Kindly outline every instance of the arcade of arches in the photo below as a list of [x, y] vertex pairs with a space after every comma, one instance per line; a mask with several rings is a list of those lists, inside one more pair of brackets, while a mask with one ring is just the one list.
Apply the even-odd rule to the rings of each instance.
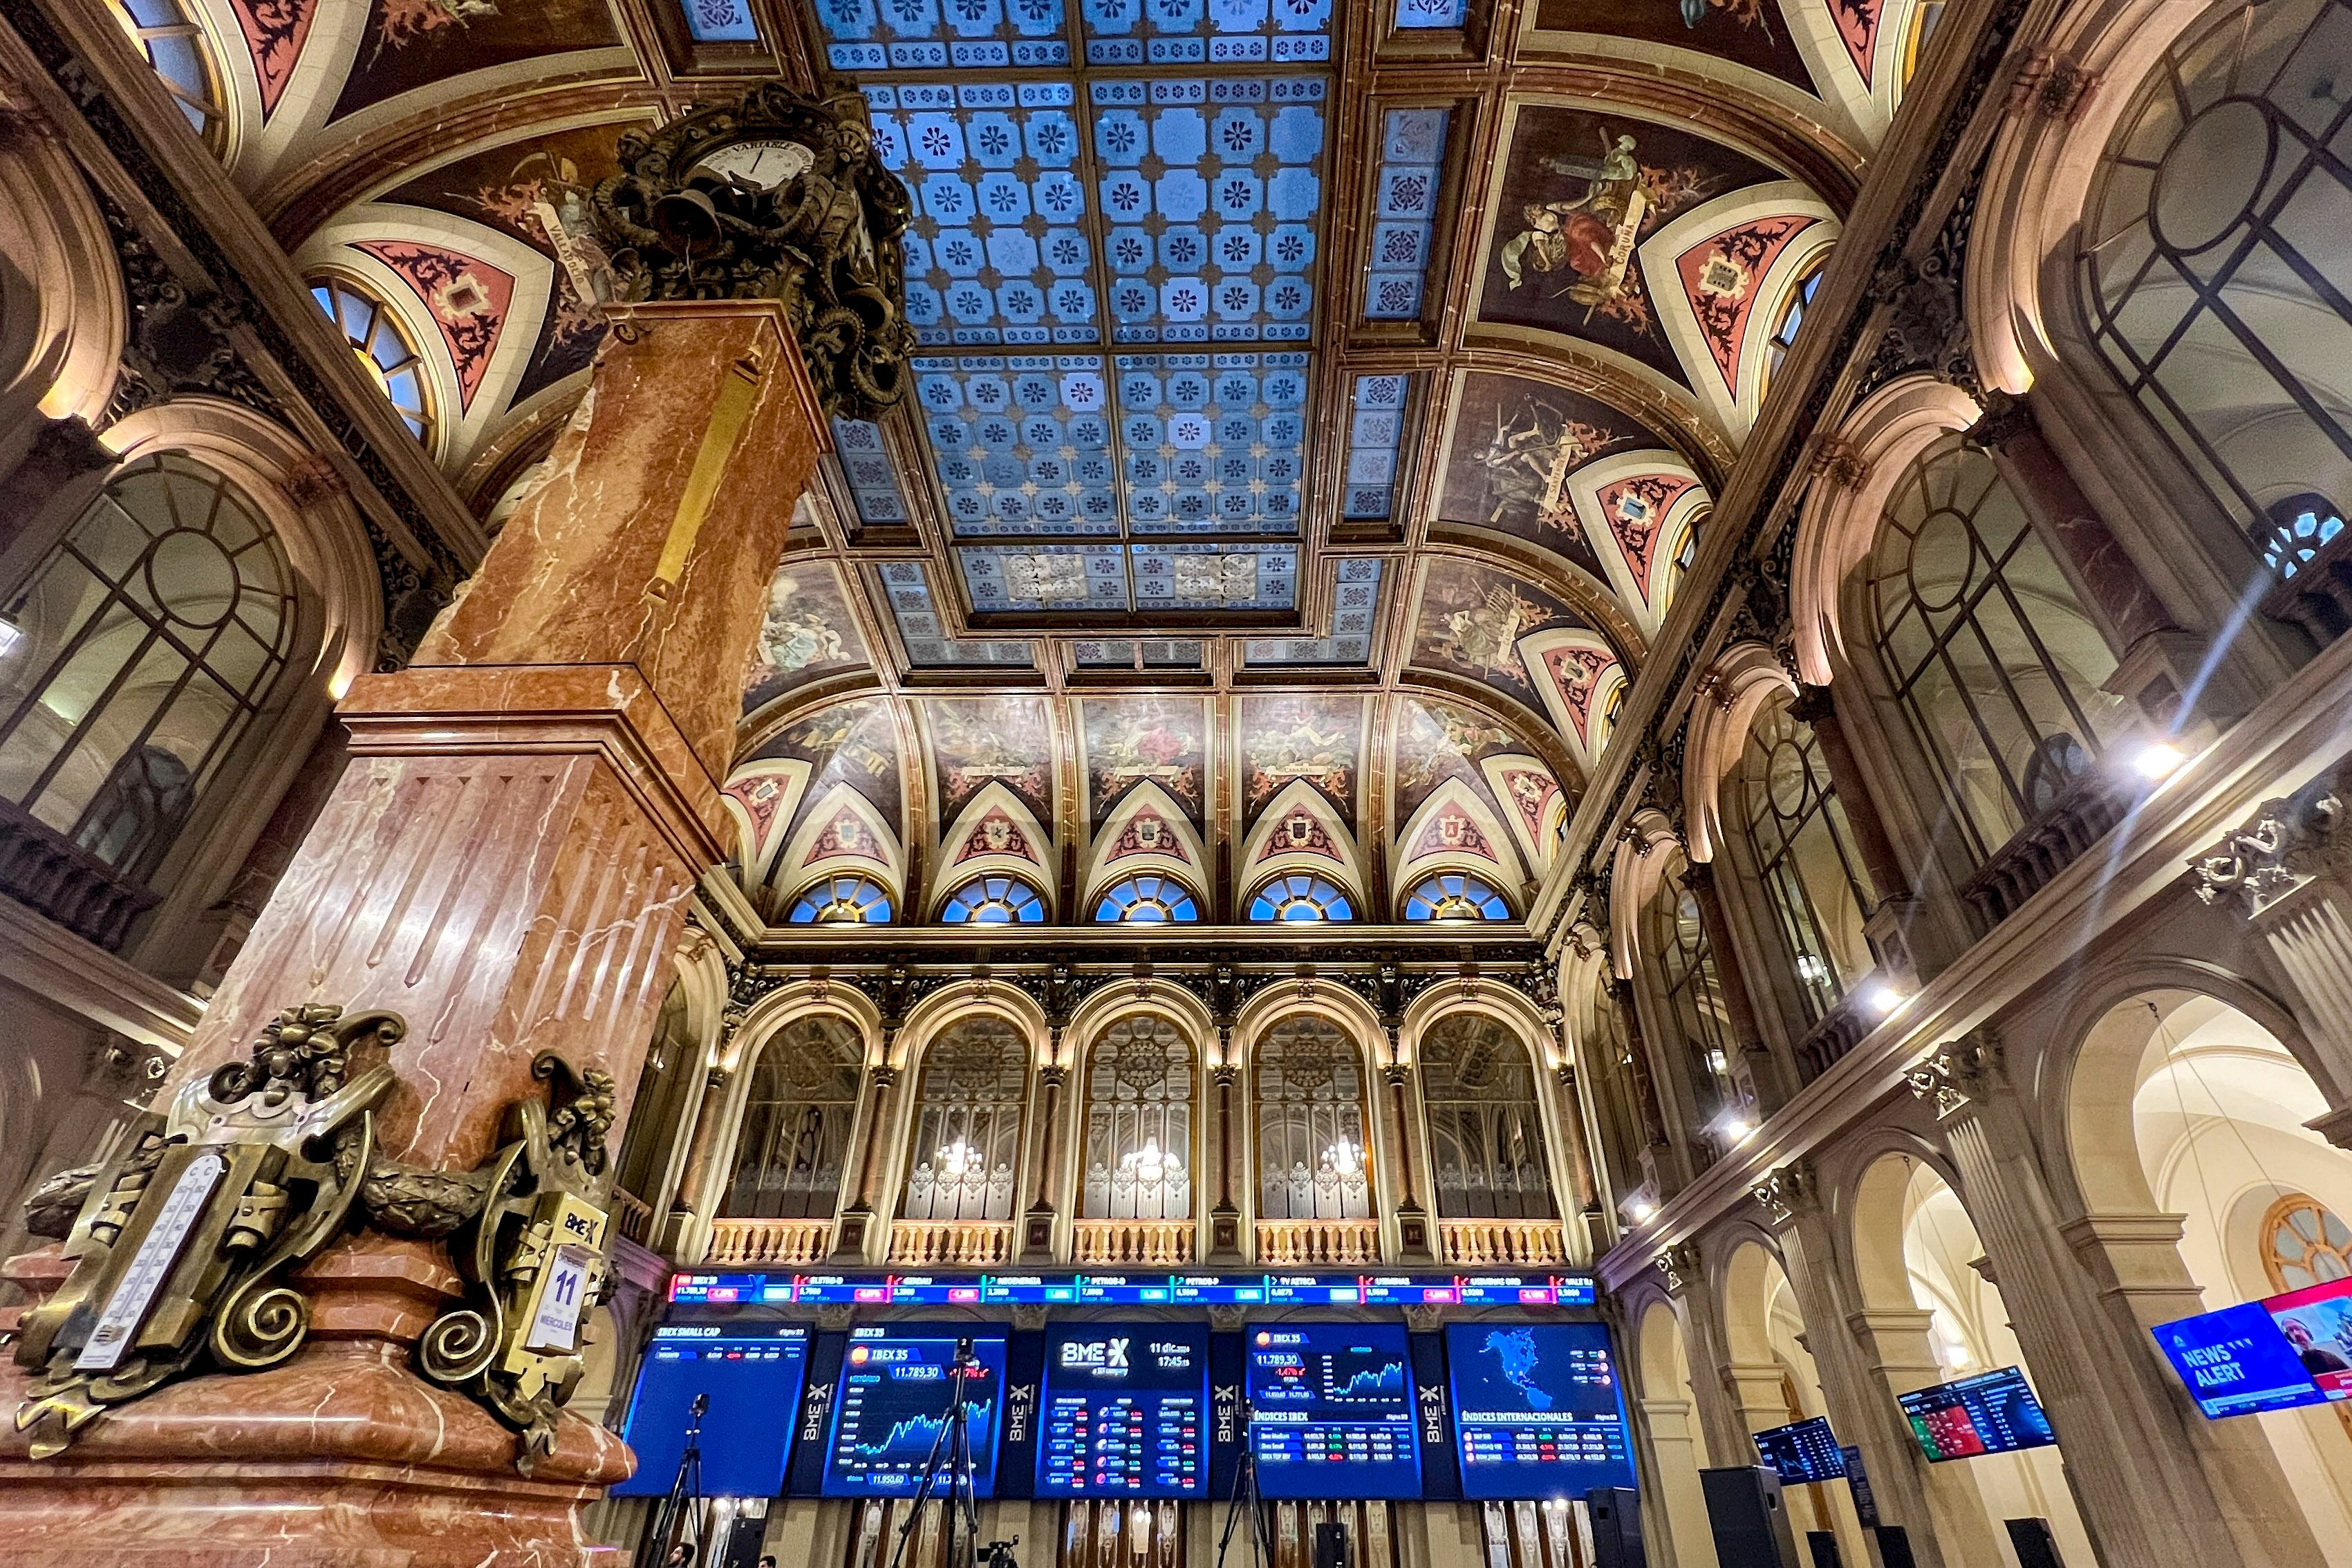
[[[0, 1561], [442, 1568], [663, 1562], [680, 1531], [714, 1562], [879, 1568], [962, 1568], [932, 1512], [834, 1486], [829, 1370], [765, 1426], [803, 1446], [769, 1494], [665, 1507], [675, 1447], [635, 1479], [658, 1332], [806, 1334], [812, 1369], [910, 1321], [994, 1326], [1023, 1355], [1089, 1321], [1192, 1326], [1207, 1363], [1287, 1321], [1411, 1332], [1420, 1489], [1370, 1499], [1342, 1473], [1268, 1507], [1276, 1568], [1326, 1567], [1315, 1527], [1341, 1525], [1348, 1568], [1616, 1568], [1610, 1510], [1634, 1513], [1650, 1565], [1748, 1568], [1722, 1530], [1759, 1431], [1826, 1420], [1849, 1472], [1780, 1493], [1802, 1560], [1866, 1568], [2352, 1568], [2352, 49], [2351, 0], [15, 0], [0, 17]], [[1461, 1500], [1454, 1329], [1582, 1323], [1612, 1356], [1628, 1495]], [[983, 1526], [1053, 1568], [1211, 1568], [1224, 1503], [1055, 1496], [1009, 1458]], [[2320, 1300], [2275, 1346], [2305, 1401], [2208, 1419], [2151, 1330], [2294, 1292]], [[2009, 1368], [2054, 1441], [1944, 1462], [1901, 1396]], [[1194, 1275], [1340, 1285], [1331, 1304], [1082, 1304], [1061, 1281]], [[1363, 1301], [1360, 1279], [1430, 1276], [1592, 1286], [1594, 1304]]]

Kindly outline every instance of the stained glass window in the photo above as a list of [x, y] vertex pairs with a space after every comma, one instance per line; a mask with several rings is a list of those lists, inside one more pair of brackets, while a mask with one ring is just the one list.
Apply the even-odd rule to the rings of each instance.
[[1124, 880], [1107, 891], [1098, 904], [1095, 918], [1098, 922], [1149, 923], [1190, 922], [1198, 920], [1198, 906], [1192, 895], [1174, 880], [1159, 875], [1146, 874]]
[[312, 280], [312, 294], [323, 311], [341, 330], [349, 345], [419, 441], [431, 445], [436, 424], [429, 386], [420, 355], [394, 311], [354, 281], [338, 275]]
[[1301, 1017], [1276, 1024], [1255, 1049], [1253, 1063], [1259, 1171], [1258, 1216], [1269, 1219], [1360, 1219], [1371, 1216], [1364, 1071], [1360, 1051], [1345, 1033], [1323, 1018]]
[[2282, 580], [2292, 578], [2314, 559], [2321, 550], [2344, 530], [2341, 510], [2325, 497], [2305, 493], [2286, 498], [2269, 508], [2274, 526], [2263, 548], [2263, 561]]
[[879, 572], [909, 663], [919, 667], [1029, 667], [1034, 664], [1034, 648], [1027, 640], [961, 638], [948, 635], [934, 596], [926, 563], [911, 561], [885, 562]]
[[1351, 558], [1337, 563], [1334, 607], [1329, 636], [1318, 638], [1253, 638], [1244, 643], [1244, 658], [1251, 666], [1309, 665], [1364, 665], [1370, 659], [1372, 637], [1377, 621], [1385, 563], [1380, 558]]
[[803, 892], [793, 906], [787, 923], [842, 924], [887, 923], [892, 919], [892, 901], [887, 890], [870, 879], [853, 876], [829, 878]]
[[814, 9], [826, 37], [828, 60], [836, 70], [863, 72], [888, 69], [982, 68], [1010, 66], [1059, 66], [1070, 63], [1061, 0], [815, 0]]
[[1192, 1215], [1193, 1053], [1175, 1026], [1162, 1018], [1127, 1018], [1110, 1026], [1088, 1053], [1081, 1217], [1102, 1219], [1181, 1220]]
[[[1451, 110], [1439, 107], [1390, 110], [1382, 118], [1381, 160], [1375, 181], [1373, 226], [1368, 264], [1364, 311], [1370, 321], [1412, 321], [1421, 315], [1427, 270], [1432, 258]], [[1412, 0], [1400, 0], [1400, 10]]]
[[897, 526], [911, 522], [911, 516], [880, 428], [873, 423], [835, 418], [832, 423], [835, 453], [848, 484], [859, 521], [869, 526]]
[[1507, 902], [1483, 880], [1465, 874], [1448, 872], [1428, 878], [1415, 887], [1406, 900], [1404, 912], [1407, 921], [1507, 921], [1512, 915]]
[[747, 0], [681, 0], [690, 37], [697, 42], [758, 42], [758, 31]]
[[221, 75], [205, 31], [179, 0], [115, 0], [115, 16], [147, 58], [185, 119], [215, 153], [226, 150], [228, 124]]
[[1406, 428], [1406, 414], [1413, 378], [1406, 374], [1360, 375], [1355, 379], [1343, 488], [1342, 517], [1351, 520], [1385, 520], [1392, 515], [1401, 450]]
[[1468, 0], [1395, 0], [1394, 25], [1398, 29], [1459, 29], [1465, 25]]
[[974, 879], [950, 895], [941, 910], [940, 919], [945, 923], [1003, 924], [1019, 923], [1042, 923], [1046, 916], [1043, 901], [1036, 890], [1019, 879], [1001, 875]]
[[1020, 1152], [1027, 1054], [1019, 1031], [1000, 1018], [979, 1017], [954, 1025], [925, 1053], [901, 1218], [916, 1221], [999, 1221], [1012, 1218]]
[[1256, 922], [1291, 922], [1347, 921], [1354, 920], [1352, 907], [1346, 895], [1328, 881], [1310, 874], [1298, 873], [1275, 879], [1259, 890], [1250, 904], [1250, 920]]

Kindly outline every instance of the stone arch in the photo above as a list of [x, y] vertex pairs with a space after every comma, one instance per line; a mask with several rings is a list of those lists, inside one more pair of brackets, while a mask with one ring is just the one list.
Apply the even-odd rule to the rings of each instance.
[[50, 419], [76, 418], [93, 428], [104, 421], [128, 334], [128, 307], [112, 243], [102, 216], [61, 143], [34, 131], [15, 136], [0, 153], [0, 457], [12, 468], [40, 428], [36, 415]]
[[1711, 700], [1696, 704], [1690, 721], [1684, 768], [1684, 805], [1687, 849], [1694, 862], [1712, 862], [1724, 832], [1720, 801], [1725, 782], [1738, 766], [1759, 712], [1779, 694], [1794, 695], [1795, 686], [1770, 649], [1760, 643], [1748, 642], [1727, 647], [1701, 680], [1702, 688], [1711, 691]]

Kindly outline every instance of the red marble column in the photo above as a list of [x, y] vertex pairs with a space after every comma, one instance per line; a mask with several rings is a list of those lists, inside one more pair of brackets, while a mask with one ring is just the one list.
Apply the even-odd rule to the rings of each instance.
[[[238, 1057], [279, 1008], [312, 1002], [400, 1012], [409, 1029], [386, 1058], [400, 1083], [378, 1111], [379, 1151], [411, 1164], [467, 1171], [492, 1153], [506, 1105], [533, 1091], [532, 1056], [551, 1048], [634, 1089], [694, 880], [722, 857], [719, 784], [730, 759], [741, 678], [795, 501], [811, 476], [825, 429], [797, 349], [772, 305], [640, 306], [631, 341], [608, 343], [582, 412], [557, 443], [547, 471], [409, 670], [360, 679], [341, 709], [352, 760], [261, 914], [163, 1093]], [[310, 1342], [289, 1363], [261, 1373], [188, 1377], [101, 1417], [58, 1459], [29, 1461], [23, 1436], [0, 1422], [0, 1559], [17, 1568], [172, 1562], [178, 1568], [242, 1565], [545, 1565], [613, 1561], [580, 1532], [577, 1510], [632, 1463], [616, 1436], [571, 1416], [531, 1480], [513, 1470], [514, 1436], [478, 1405], [415, 1375], [409, 1349], [458, 1285], [441, 1246], [360, 1232], [323, 1252], [298, 1281], [314, 1301]], [[26, 1376], [0, 1363], [0, 1408], [14, 1409]], [[14, 1271], [35, 1286], [57, 1268], [37, 1257]]]

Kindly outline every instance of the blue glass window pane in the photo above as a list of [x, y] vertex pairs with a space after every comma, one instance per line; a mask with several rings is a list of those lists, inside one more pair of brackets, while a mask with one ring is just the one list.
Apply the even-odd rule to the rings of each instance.
[[756, 42], [759, 37], [747, 0], [682, 0], [689, 33], [697, 42]]
[[1234, 63], [1298, 64], [1328, 60], [1331, 0], [1080, 0], [1087, 62], [1096, 65]]
[[951, 527], [958, 539], [1005, 534], [1079, 536], [1115, 535], [1119, 527], [1111, 439], [1110, 388], [1104, 360], [1097, 354], [917, 357], [915, 392]]
[[1466, 0], [1396, 0], [1394, 17], [1398, 29], [1460, 29], [1466, 20]]
[[1367, 272], [1365, 314], [1370, 321], [1410, 321], [1420, 317], [1433, 243], [1442, 175], [1451, 114], [1445, 108], [1413, 108], [1389, 110], [1382, 119], [1381, 161], [1376, 175], [1372, 236]]
[[1348, 452], [1342, 484], [1342, 515], [1348, 519], [1380, 520], [1391, 516], [1401, 449], [1412, 377], [1402, 373], [1358, 376], [1354, 384]]
[[1345, 921], [1352, 919], [1352, 908], [1344, 894], [1324, 879], [1302, 872], [1275, 879], [1252, 901], [1249, 919], [1257, 922], [1300, 922]]
[[1011, 877], [994, 876], [975, 879], [951, 894], [941, 909], [942, 922], [983, 924], [1041, 923], [1045, 916], [1041, 896], [1025, 883]]
[[1128, 879], [1107, 891], [1097, 908], [1095, 919], [1101, 923], [1161, 923], [1195, 921], [1199, 912], [1192, 896], [1178, 883], [1158, 875], [1146, 875]]
[[1376, 557], [1339, 560], [1336, 569], [1335, 602], [1330, 635], [1320, 638], [1250, 638], [1244, 646], [1245, 659], [1250, 666], [1318, 665], [1364, 665], [1370, 659], [1372, 633], [1377, 620], [1385, 563]]
[[1407, 900], [1404, 912], [1407, 921], [1503, 921], [1511, 918], [1508, 904], [1491, 887], [1476, 878], [1458, 873], [1446, 873], [1426, 879], [1416, 887]]
[[881, 564], [880, 575], [901, 640], [912, 665], [950, 668], [978, 667], [1018, 668], [1035, 665], [1035, 649], [1026, 639], [983, 639], [957, 637], [949, 634], [939, 610], [926, 564], [919, 562], [895, 561]]
[[892, 905], [887, 892], [869, 879], [839, 876], [811, 888], [796, 901], [788, 917], [788, 923], [887, 923], [892, 918]]
[[1137, 533], [1199, 531], [1296, 534], [1302, 505], [1310, 357], [1304, 352], [1129, 354], [1115, 357], [1118, 432], [1126, 447], [1124, 496], [1131, 526]]
[[1062, 0], [814, 0], [830, 64], [841, 71], [1058, 66], [1070, 64]]

